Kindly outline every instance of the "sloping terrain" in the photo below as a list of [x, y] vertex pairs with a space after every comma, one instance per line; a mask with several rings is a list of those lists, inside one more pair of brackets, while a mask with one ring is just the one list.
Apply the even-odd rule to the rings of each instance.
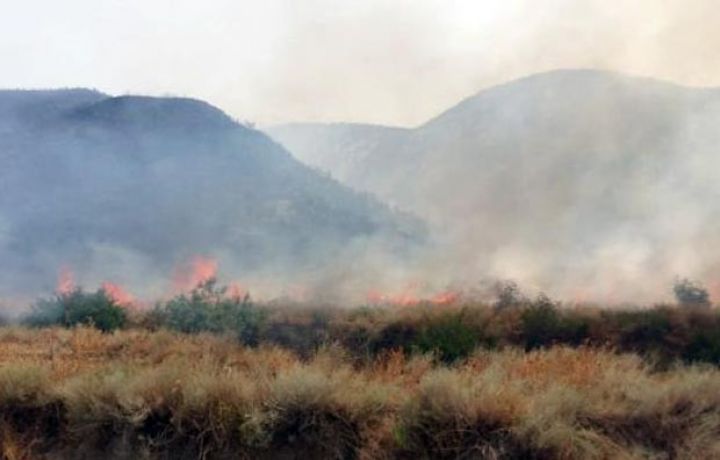
[[197, 254], [218, 258], [227, 270], [246, 274], [261, 271], [275, 275], [319, 269], [355, 248], [362, 251], [375, 242], [391, 252], [401, 253], [423, 237], [422, 225], [416, 219], [392, 211], [367, 194], [357, 193], [299, 163], [287, 151], [260, 132], [238, 124], [221, 111], [201, 101], [178, 98], [156, 98], [133, 96], [111, 97], [92, 91], [79, 89], [51, 91], [0, 91], [0, 260], [0, 294], [12, 295], [52, 288], [59, 266], [73, 267], [80, 281], [91, 283], [110, 277], [140, 288], [159, 286], [177, 264]]
[[386, 137], [387, 128], [343, 125], [341, 137], [336, 126], [288, 125], [267, 130], [298, 157], [357, 189], [370, 191], [388, 202], [426, 218], [453, 243], [445, 250], [457, 255], [467, 268], [482, 265], [496, 275], [514, 277], [541, 286], [558, 285], [558, 278], [575, 277], [573, 283], [609, 285], [660, 276], [665, 282], [675, 274], [695, 276], [709, 283], [718, 264], [706, 256], [702, 248], [717, 247], [719, 226], [718, 157], [720, 109], [720, 90], [688, 88], [649, 79], [635, 78], [603, 71], [569, 70], [539, 74], [482, 91], [415, 129], [396, 130]]

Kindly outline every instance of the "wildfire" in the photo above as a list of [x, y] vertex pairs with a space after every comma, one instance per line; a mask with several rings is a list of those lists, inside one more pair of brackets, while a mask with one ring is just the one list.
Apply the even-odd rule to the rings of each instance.
[[75, 288], [75, 281], [74, 274], [71, 269], [67, 266], [62, 266], [59, 271], [58, 276], [56, 288], [56, 292], [61, 295], [67, 295], [73, 292]]
[[581, 305], [586, 303], [590, 297], [590, 294], [588, 290], [583, 288], [578, 288], [570, 292], [571, 293], [570, 297], [573, 303], [577, 305]]
[[248, 294], [248, 290], [243, 287], [239, 282], [231, 282], [227, 287], [226, 295], [232, 299], [242, 299]]
[[205, 282], [217, 276], [218, 264], [216, 260], [212, 258], [201, 256], [196, 256], [191, 260], [189, 264], [178, 268], [173, 279], [173, 287], [176, 292], [186, 291], [194, 288], [200, 284]]
[[445, 291], [437, 294], [430, 299], [430, 302], [437, 305], [446, 305], [454, 303], [458, 301], [461, 296], [456, 292], [449, 291]]
[[457, 302], [460, 298], [460, 294], [453, 291], [444, 291], [431, 296], [422, 296], [417, 294], [418, 284], [411, 284], [401, 291], [393, 293], [386, 293], [376, 290], [371, 290], [367, 295], [367, 301], [372, 304], [387, 304], [404, 307], [415, 305], [425, 302], [436, 305], [447, 305]]
[[378, 291], [373, 289], [368, 292], [366, 297], [368, 302], [372, 304], [376, 304], [381, 303], [383, 302], [384, 296], [381, 292]]
[[400, 306], [407, 306], [416, 304], [420, 302], [420, 299], [411, 293], [405, 292], [389, 294], [385, 294], [375, 290], [373, 290], [368, 293], [367, 298], [368, 302], [376, 304], [390, 304]]
[[106, 281], [102, 283], [101, 287], [107, 295], [119, 305], [124, 306], [129, 306], [133, 304], [134, 300], [133, 296], [120, 286], [114, 283]]

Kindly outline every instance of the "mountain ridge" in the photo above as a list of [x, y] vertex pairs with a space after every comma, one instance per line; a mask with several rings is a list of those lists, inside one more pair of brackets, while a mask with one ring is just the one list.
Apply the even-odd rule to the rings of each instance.
[[[693, 88], [605, 71], [561, 70], [522, 78], [478, 92], [416, 127], [369, 143], [346, 126], [343, 137], [330, 142], [320, 126], [309, 133], [301, 128], [268, 130], [270, 134], [303, 161], [328, 171], [345, 184], [378, 195], [383, 201], [407, 209], [430, 222], [436, 233], [444, 234], [452, 241], [446, 251], [457, 256], [453, 265], [471, 267], [480, 275], [517, 278], [526, 283], [547, 288], [572, 283], [558, 280], [555, 274], [569, 273], [589, 279], [599, 272], [622, 285], [632, 279], [670, 277], [680, 273], [706, 280], [716, 267], [712, 260], [692, 255], [700, 243], [716, 244], [711, 230], [720, 226], [712, 216], [719, 212], [715, 182], [720, 180], [715, 145], [720, 145], [720, 135], [714, 127], [720, 120], [720, 91], [716, 88]], [[618, 267], [613, 273], [606, 255], [618, 252]], [[350, 165], [343, 164], [347, 146], [354, 148]], [[688, 222], [672, 222], [671, 215], [684, 215]], [[625, 269], [627, 280], [616, 280]], [[648, 291], [658, 287], [646, 282]], [[333, 159], [325, 164], [313, 160]], [[681, 267], [680, 260], [691, 260]]]
[[158, 293], [175, 266], [198, 254], [217, 258], [229, 276], [250, 277], [262, 272], [280, 284], [282, 279], [311, 274], [320, 279], [333, 260], [376, 243], [392, 251], [402, 252], [425, 237], [419, 219], [390, 209], [368, 194], [358, 193], [304, 166], [264, 133], [236, 123], [222, 111], [202, 101], [184, 98], [114, 97], [91, 91], [0, 92], [0, 127], [7, 128], [0, 140], [0, 254], [6, 263], [1, 269], [0, 293], [7, 295], [50, 289], [59, 266], [73, 266], [80, 281], [96, 286], [105, 276], [143, 292]]

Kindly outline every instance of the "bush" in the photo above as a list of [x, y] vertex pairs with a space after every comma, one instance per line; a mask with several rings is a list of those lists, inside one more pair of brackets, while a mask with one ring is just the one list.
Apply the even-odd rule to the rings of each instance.
[[711, 363], [715, 365], [720, 365], [720, 330], [715, 328], [710, 330], [696, 332], [693, 336], [683, 352], [683, 359], [687, 362], [693, 363], [698, 362], [702, 362]]
[[680, 343], [682, 349], [681, 354], [682, 359], [686, 362], [692, 363], [701, 362], [711, 363], [715, 365], [720, 365], [720, 316], [713, 312], [705, 311], [692, 311], [687, 314], [684, 321], [682, 331], [680, 339], [673, 339], [673, 345]]
[[51, 299], [43, 299], [39, 301], [32, 307], [32, 311], [24, 318], [23, 322], [28, 325], [36, 327], [59, 325], [70, 327], [81, 324], [93, 326], [105, 332], [124, 327], [127, 321], [127, 314], [124, 308], [117, 304], [104, 290], [100, 289], [94, 293], [86, 293], [80, 287], [69, 293], [59, 295]]
[[517, 284], [513, 281], [501, 281], [495, 284], [495, 290], [497, 298], [494, 307], [497, 310], [503, 310], [508, 308], [521, 306], [526, 302]]
[[648, 351], [655, 352], [667, 346], [667, 337], [670, 333], [672, 329], [672, 324], [670, 318], [672, 311], [666, 308], [655, 308], [651, 310], [631, 312], [622, 312], [618, 314], [621, 329], [620, 342], [622, 349], [634, 351]]
[[416, 324], [399, 321], [395, 321], [382, 328], [376, 336], [372, 338], [369, 344], [369, 349], [372, 355], [380, 354], [386, 350], [402, 349], [407, 353], [411, 352], [412, 345], [417, 338], [419, 332]]
[[439, 359], [447, 364], [469, 356], [479, 344], [480, 335], [470, 326], [464, 323], [461, 314], [446, 314], [422, 328], [412, 347], [424, 353], [431, 352], [437, 353]]
[[588, 336], [590, 327], [587, 320], [577, 316], [565, 316], [561, 315], [555, 303], [542, 293], [538, 298], [524, 309], [521, 315], [522, 338], [526, 351], [561, 343], [579, 346]]
[[556, 330], [560, 322], [559, 316], [555, 304], [546, 296], [541, 294], [538, 299], [523, 310], [521, 317], [522, 333], [526, 350], [543, 347], [551, 344], [554, 339]]
[[674, 283], [673, 290], [678, 304], [683, 307], [694, 307], [709, 308], [710, 304], [709, 294], [705, 288], [694, 282], [688, 279], [679, 279]]
[[307, 358], [329, 341], [329, 313], [321, 310], [312, 310], [303, 315], [299, 313], [292, 318], [285, 315], [277, 315], [269, 320], [263, 329], [261, 340], [268, 343], [292, 350], [300, 356]]
[[227, 287], [217, 287], [216, 279], [213, 278], [198, 285], [189, 295], [181, 294], [163, 305], [159, 305], [153, 314], [156, 320], [160, 319], [165, 321], [165, 325], [171, 329], [189, 333], [195, 333], [204, 331], [217, 333], [226, 332], [234, 333], [241, 342], [248, 345], [257, 345], [259, 337], [260, 329], [265, 319], [265, 313], [253, 306], [248, 295], [242, 298], [238, 297], [231, 297], [226, 295]]
[[585, 342], [588, 339], [590, 331], [590, 324], [587, 318], [576, 316], [561, 316], [556, 333], [556, 341], [573, 346], [578, 346]]

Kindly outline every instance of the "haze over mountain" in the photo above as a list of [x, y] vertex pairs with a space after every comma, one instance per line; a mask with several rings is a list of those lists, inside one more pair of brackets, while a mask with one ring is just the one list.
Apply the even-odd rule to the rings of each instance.
[[0, 268], [0, 298], [15, 298], [52, 291], [58, 270], [66, 266], [75, 271], [78, 281], [91, 289], [104, 280], [112, 280], [144, 294], [157, 295], [165, 292], [175, 267], [198, 255], [217, 258], [225, 275], [247, 280], [255, 276], [279, 285], [288, 279], [308, 284], [326, 282], [327, 276], [341, 277], [344, 271], [330, 266], [339, 260], [363, 260], [377, 253], [389, 258], [405, 253], [424, 238], [424, 229], [418, 219], [391, 210], [367, 194], [357, 193], [303, 165], [264, 134], [235, 122], [221, 111], [199, 100], [131, 96], [111, 97], [93, 90], [72, 89], [48, 91], [0, 91]]
[[271, 127], [267, 131], [300, 159], [357, 189], [374, 193], [387, 202], [409, 210], [431, 222], [435, 234], [444, 237], [444, 250], [429, 257], [429, 264], [450, 280], [486, 276], [513, 278], [526, 285], [575, 299], [589, 298], [658, 300], [664, 297], [675, 275], [695, 277], [709, 284], [714, 294], [720, 294], [717, 276], [720, 260], [709, 250], [720, 245], [720, 90], [684, 87], [660, 81], [592, 70], [564, 70], [539, 74], [483, 90], [413, 130], [366, 125], [340, 124], [302, 124]]

